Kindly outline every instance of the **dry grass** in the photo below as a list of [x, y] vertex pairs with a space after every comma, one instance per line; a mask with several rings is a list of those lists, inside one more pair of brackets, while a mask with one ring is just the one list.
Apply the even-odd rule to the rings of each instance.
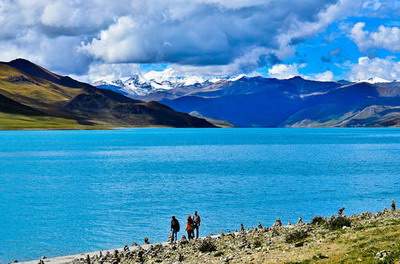
[[91, 126], [83, 125], [79, 124], [76, 120], [62, 118], [43, 116], [28, 116], [12, 114], [0, 113], [0, 130], [14, 130], [27, 129], [25, 130], [34, 129], [106, 129], [110, 128], [109, 126], [97, 125]]

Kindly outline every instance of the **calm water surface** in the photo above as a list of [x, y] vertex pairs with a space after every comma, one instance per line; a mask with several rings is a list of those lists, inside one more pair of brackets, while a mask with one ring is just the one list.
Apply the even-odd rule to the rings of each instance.
[[188, 214], [198, 209], [203, 218], [203, 235], [238, 228], [241, 222], [250, 227], [262, 223], [270, 226], [278, 216], [285, 222], [294, 221], [301, 216], [306, 220], [315, 215], [333, 215], [339, 207], [344, 206], [348, 214], [366, 210], [375, 211], [389, 206], [392, 199], [400, 200], [400, 129], [133, 129], [112, 131], [0, 131], [0, 263], [5, 263], [13, 259], [24, 260], [47, 256], [52, 256], [119, 247], [134, 241], [141, 242], [145, 236], [156, 242], [167, 240], [170, 216], [175, 214], [182, 223]]

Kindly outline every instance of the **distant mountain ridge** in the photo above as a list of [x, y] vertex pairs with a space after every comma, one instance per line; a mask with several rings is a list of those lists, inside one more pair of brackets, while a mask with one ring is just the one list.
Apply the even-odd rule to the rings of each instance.
[[153, 71], [143, 74], [139, 73], [133, 74], [129, 77], [115, 80], [99, 80], [93, 83], [93, 85], [101, 89], [116, 91], [132, 98], [137, 98], [149, 95], [158, 92], [167, 91], [178, 87], [197, 86], [209, 84], [213, 82], [197, 76], [175, 76], [173, 70], [166, 70], [162, 72]]
[[242, 76], [244, 77], [233, 79], [222, 79], [212, 83], [205, 83], [194, 85], [176, 87], [166, 90], [153, 90], [149, 93], [135, 97], [144, 100], [157, 100], [179, 111], [191, 113], [211, 119], [223, 120], [239, 127], [357, 127], [400, 126], [400, 82], [386, 80], [378, 78], [372, 78], [358, 82], [340, 81], [324, 82], [308, 80], [299, 77], [283, 80], [271, 78]]
[[184, 127], [214, 127], [210, 123], [203, 119], [191, 116], [189, 114], [177, 112], [169, 107], [156, 102], [146, 102], [132, 99], [115, 92], [102, 90], [89, 84], [83, 83], [66, 76], [61, 76], [31, 62], [23, 59], [17, 59], [10, 62], [0, 62], [0, 128], [6, 129], [11, 128], [101, 128], [151, 126]]
[[386, 83], [365, 83], [321, 82], [305, 80], [299, 77], [286, 80], [269, 79], [261, 78], [243, 78], [235, 82], [223, 83], [213, 91], [206, 92], [202, 91], [177, 98], [160, 100], [164, 103], [180, 111], [197, 112], [204, 116], [221, 120], [225, 120], [237, 126], [248, 127], [350, 127], [400, 126], [400, 110], [396, 107], [400, 106], [400, 83], [396, 82]]

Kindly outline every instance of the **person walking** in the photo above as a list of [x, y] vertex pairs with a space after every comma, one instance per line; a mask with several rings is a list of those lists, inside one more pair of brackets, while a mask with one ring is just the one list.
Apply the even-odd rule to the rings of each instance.
[[200, 238], [199, 237], [199, 230], [201, 222], [201, 218], [197, 211], [195, 211], [193, 218], [195, 234], [196, 239]]
[[174, 215], [173, 217], [172, 215], [171, 222], [171, 229], [172, 235], [171, 242], [173, 242], [177, 241], [177, 237], [178, 233], [180, 230], [180, 226], [179, 222]]
[[187, 220], [186, 229], [188, 237], [188, 240], [190, 240], [194, 238], [193, 234], [194, 228], [194, 224], [193, 220], [191, 216], [188, 216]]

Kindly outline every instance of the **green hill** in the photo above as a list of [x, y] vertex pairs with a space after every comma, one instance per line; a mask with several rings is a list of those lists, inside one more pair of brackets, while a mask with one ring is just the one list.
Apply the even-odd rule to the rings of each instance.
[[210, 123], [203, 119], [175, 111], [169, 107], [156, 102], [145, 102], [128, 98], [110, 91], [100, 90], [88, 84], [77, 81], [69, 77], [56, 74], [49, 71], [44, 68], [23, 59], [19, 59], [9, 62], [0, 62], [0, 129], [97, 129], [119, 127], [214, 127]]

